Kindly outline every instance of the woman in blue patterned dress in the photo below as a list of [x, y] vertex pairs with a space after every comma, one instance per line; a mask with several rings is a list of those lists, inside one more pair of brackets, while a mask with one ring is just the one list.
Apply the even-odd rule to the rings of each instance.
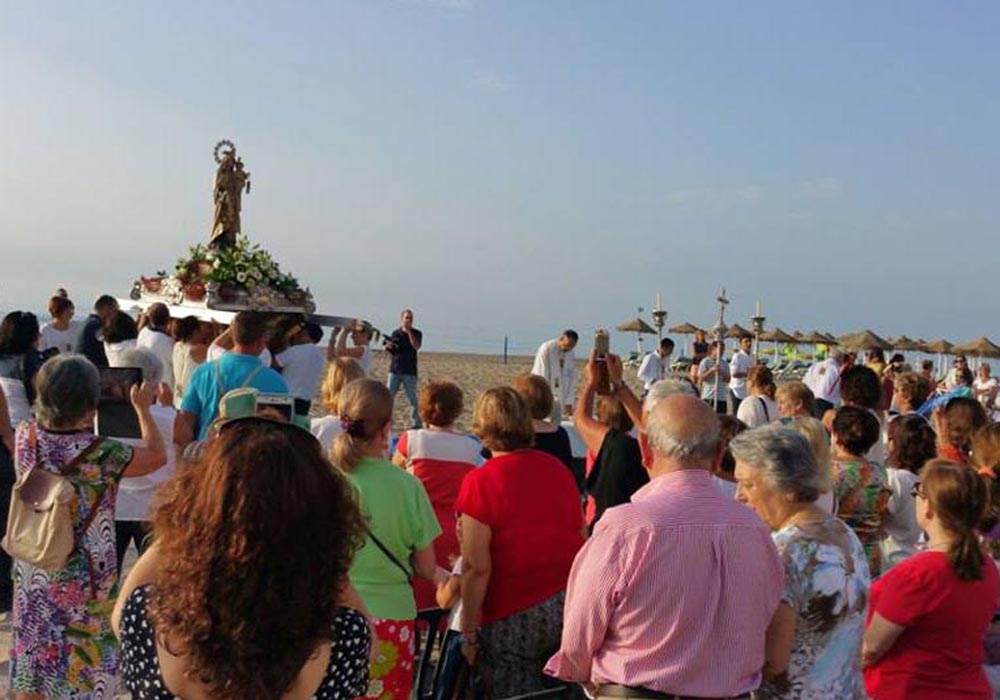
[[100, 391], [100, 374], [91, 362], [80, 355], [61, 355], [47, 361], [37, 373], [36, 419], [22, 424], [16, 433], [17, 477], [34, 468], [64, 475], [76, 490], [73, 507], [76, 547], [64, 567], [50, 572], [15, 559], [14, 578], [13, 633], [11, 652], [11, 689], [18, 700], [42, 698], [84, 700], [111, 697], [118, 664], [118, 648], [109, 624], [118, 576], [115, 553], [114, 508], [118, 484], [121, 476], [140, 476], [161, 467], [165, 461], [164, 443], [149, 412], [156, 395], [152, 386], [132, 387], [131, 400], [139, 417], [144, 446], [133, 449], [113, 439], [96, 438], [92, 429]]
[[763, 682], [756, 695], [759, 700], [862, 700], [866, 697], [860, 663], [860, 654], [870, 582], [866, 556], [860, 540], [846, 524], [817, 505], [818, 496], [829, 488], [829, 473], [818, 466], [815, 455], [805, 437], [792, 430], [779, 427], [763, 427], [738, 435], [729, 445], [736, 461], [737, 499], [749, 505], [774, 530], [773, 538], [785, 565], [785, 588], [782, 601], [769, 630]]

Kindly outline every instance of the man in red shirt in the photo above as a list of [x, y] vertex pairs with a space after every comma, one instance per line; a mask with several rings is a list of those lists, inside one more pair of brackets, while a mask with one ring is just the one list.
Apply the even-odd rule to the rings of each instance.
[[766, 525], [747, 507], [723, 496], [716, 488], [709, 472], [719, 455], [719, 422], [711, 407], [691, 395], [672, 395], [657, 402], [646, 417], [642, 439], [652, 452], [651, 481], [632, 496], [632, 502], [608, 509], [574, 562], [567, 591], [560, 651], [548, 661], [546, 672], [561, 679], [591, 684], [597, 698], [657, 698], [665, 694], [686, 699], [745, 698], [760, 684], [768, 627], [778, 606], [783, 588], [783, 568]]

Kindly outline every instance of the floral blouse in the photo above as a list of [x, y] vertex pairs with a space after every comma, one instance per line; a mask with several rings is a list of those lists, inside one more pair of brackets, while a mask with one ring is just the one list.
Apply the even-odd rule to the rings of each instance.
[[784, 563], [785, 586], [782, 600], [796, 612], [795, 634], [788, 670], [783, 676], [765, 680], [757, 694], [757, 699], [808, 700], [864, 700], [866, 694], [860, 665], [861, 645], [870, 585], [870, 578], [864, 549], [858, 537], [842, 520], [830, 515], [824, 521], [792, 525], [774, 533], [773, 538]]
[[864, 547], [872, 578], [882, 574], [882, 556], [880, 542], [883, 537], [883, 519], [887, 511], [891, 492], [885, 467], [879, 463], [866, 460], [841, 461], [835, 460], [833, 464], [835, 478], [834, 493], [837, 505], [836, 515], [852, 528]]

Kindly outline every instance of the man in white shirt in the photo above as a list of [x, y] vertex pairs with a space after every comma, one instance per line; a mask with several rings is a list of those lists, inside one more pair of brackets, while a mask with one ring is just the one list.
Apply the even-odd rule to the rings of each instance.
[[154, 303], [144, 313], [146, 323], [139, 332], [136, 343], [136, 347], [149, 349], [160, 361], [163, 367], [162, 380], [173, 391], [175, 387], [175, 382], [173, 372], [173, 349], [175, 342], [168, 329], [170, 318], [169, 308], [164, 303]]
[[753, 360], [750, 354], [752, 346], [752, 337], [748, 335], [740, 336], [738, 349], [730, 360], [730, 387], [733, 414], [735, 415], [742, 400], [748, 396], [747, 378], [748, 374], [753, 364]]
[[554, 398], [551, 421], [556, 424], [560, 424], [563, 414], [572, 415], [575, 396], [576, 370], [573, 350], [577, 344], [579, 336], [574, 330], [566, 330], [558, 338], [543, 342], [536, 352], [531, 374], [542, 377], [548, 382], [552, 390]]
[[323, 334], [322, 328], [315, 323], [302, 323], [298, 328], [287, 349], [275, 355], [275, 360], [292, 396], [296, 398], [311, 402], [315, 397], [326, 367], [326, 359], [323, 352], [318, 346]]
[[813, 393], [815, 399], [814, 412], [815, 417], [822, 419], [823, 415], [829, 410], [840, 404], [840, 378], [841, 372], [851, 366], [854, 360], [853, 355], [834, 348], [829, 353], [826, 359], [810, 366], [803, 378], [803, 382]]
[[675, 345], [673, 340], [665, 337], [661, 341], [657, 350], [648, 354], [643, 360], [637, 372], [637, 378], [643, 382], [644, 391], [648, 392], [652, 385], [666, 377], [669, 372], [670, 360]]

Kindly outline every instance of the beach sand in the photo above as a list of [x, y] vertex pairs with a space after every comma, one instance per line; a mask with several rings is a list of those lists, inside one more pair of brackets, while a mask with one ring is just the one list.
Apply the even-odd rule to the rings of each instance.
[[[432, 379], [450, 379], [462, 387], [464, 395], [464, 409], [457, 425], [467, 431], [471, 426], [474, 401], [481, 392], [492, 387], [509, 384], [516, 376], [530, 372], [534, 358], [528, 356], [509, 357], [505, 365], [502, 356], [421, 352], [419, 362], [420, 386]], [[394, 408], [394, 430], [399, 431], [409, 427], [409, 404], [401, 388], [396, 397]], [[372, 377], [381, 381], [386, 381], [390, 356], [380, 351], [374, 359], [371, 370]], [[641, 383], [635, 379], [635, 369], [625, 368], [626, 383], [639, 395], [641, 391]], [[577, 389], [579, 393], [585, 381], [585, 361], [577, 360]], [[317, 409], [320, 415], [326, 410]]]

